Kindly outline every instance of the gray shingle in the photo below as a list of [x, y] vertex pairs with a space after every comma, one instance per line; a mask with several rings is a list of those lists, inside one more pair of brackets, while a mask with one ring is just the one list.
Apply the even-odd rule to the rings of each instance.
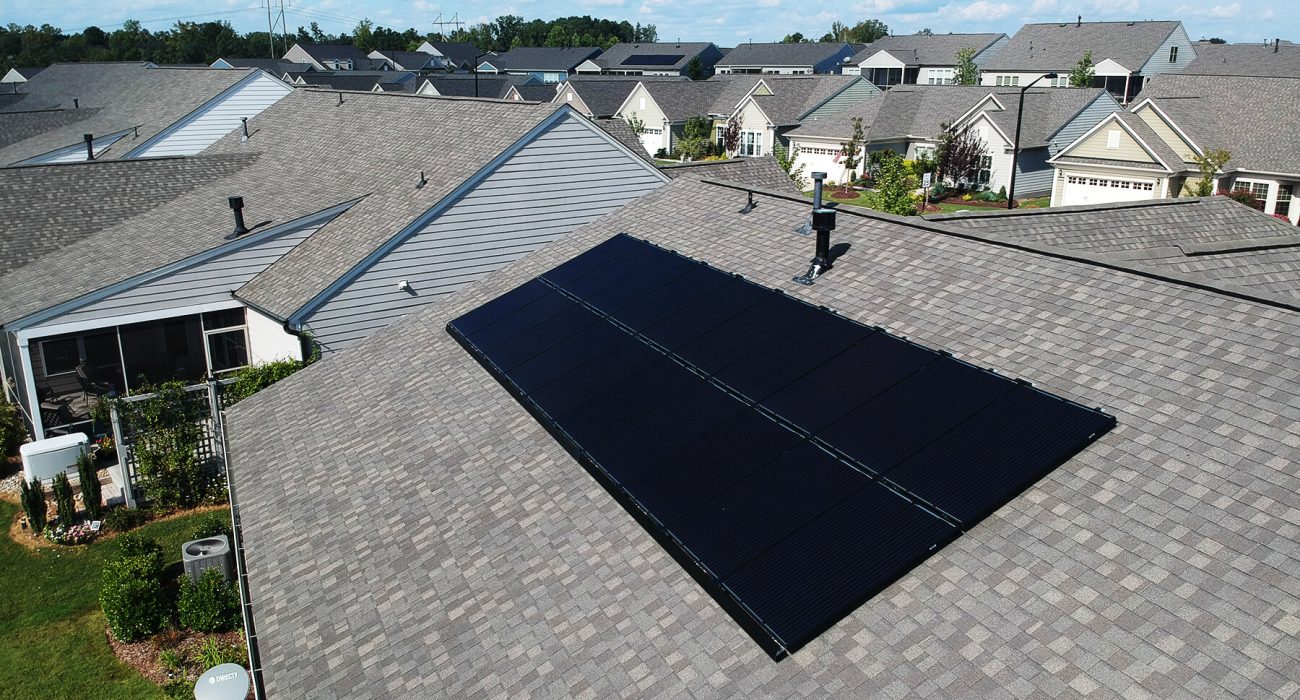
[[1197, 57], [1180, 72], [1192, 75], [1224, 75], [1280, 77], [1300, 78], [1300, 46], [1290, 42], [1280, 42], [1275, 53], [1273, 43], [1229, 44], [1211, 44], [1207, 42], [1197, 42], [1195, 46]]
[[528, 71], [556, 71], [567, 72], [573, 70], [584, 61], [599, 55], [602, 50], [598, 47], [581, 47], [563, 48], [541, 47], [522, 47], [491, 57], [487, 57], [481, 60], [501, 70]]
[[[736, 696], [755, 697], [1044, 695], [1175, 696], [1294, 694], [1299, 650], [1300, 480], [1293, 463], [1300, 441], [1300, 315], [1292, 310], [945, 232], [938, 225], [845, 209], [834, 239], [852, 245], [833, 270], [808, 289], [791, 283], [811, 254], [811, 241], [790, 232], [807, 214], [807, 200], [760, 195], [758, 212], [740, 215], [744, 191], [680, 180], [429, 308], [245, 401], [229, 411], [230, 453], [243, 524], [252, 599], [269, 693], [274, 697], [487, 696]], [[791, 658], [775, 665], [614, 500], [443, 330], [446, 322], [618, 232], [629, 232], [862, 320], [1116, 413], [1118, 427], [871, 600]]]
[[[85, 238], [76, 248], [55, 252], [6, 275], [0, 297], [0, 320], [8, 322], [63, 301], [218, 246], [232, 225], [226, 195], [243, 195], [249, 220], [284, 223], [359, 197], [359, 201], [240, 290], [241, 297], [274, 314], [286, 316], [300, 308], [376, 249], [562, 106], [373, 93], [340, 93], [304, 89], [295, 91], [248, 122], [254, 136], [246, 143], [234, 132], [207, 149], [203, 155], [256, 153], [257, 162], [209, 187], [200, 188], [119, 225]], [[417, 133], [421, 139], [375, 140], [374, 133]], [[59, 297], [53, 299], [47, 281], [54, 275], [60, 280]], [[422, 170], [429, 181], [423, 188], [415, 189]], [[472, 128], [476, 138], [465, 139], [466, 128]]]
[[[594, 59], [595, 63], [607, 70], [684, 70], [690, 61], [714, 45], [709, 42], [663, 42], [659, 43], [619, 43], [612, 46]], [[668, 64], [660, 63], [647, 64], [633, 60], [636, 56], [677, 56], [677, 61]]]
[[732, 49], [716, 64], [720, 67], [755, 66], [814, 66], [830, 58], [843, 50], [846, 44], [837, 42], [825, 43], [751, 43], [741, 44]]
[[205, 157], [144, 159], [139, 161], [100, 160], [91, 162], [6, 168], [0, 169], [0, 241], [0, 276], [56, 250], [76, 244], [88, 236], [164, 204], [182, 195], [236, 173], [256, 160], [254, 153]]
[[977, 55], [1007, 35], [1000, 33], [971, 33], [967, 34], [903, 35], [889, 35], [869, 44], [851, 59], [850, 64], [857, 65], [881, 51], [888, 51], [890, 55], [910, 66], [936, 66], [957, 65], [956, 55], [959, 50], [967, 48], [973, 49]]
[[736, 158], [724, 160], [701, 161], [676, 165], [659, 166], [665, 173], [674, 179], [687, 178], [707, 179], [725, 181], [755, 188], [798, 195], [800, 190], [772, 156]]
[[[29, 137], [0, 148], [0, 164], [11, 164], [60, 148], [81, 143], [83, 133], [104, 135], [138, 127], [138, 131], [120, 140], [97, 157], [112, 158], [122, 155], [250, 75], [255, 69], [228, 69], [149, 67], [143, 63], [78, 63], [52, 65], [34, 79], [20, 85], [19, 90], [27, 97], [0, 115], [0, 134], [9, 131], [11, 121], [17, 122]], [[99, 110], [80, 119], [67, 115], [74, 110], [74, 99], [80, 110]], [[41, 118], [30, 114], [12, 114], [34, 110], [56, 110], [41, 113], [50, 120], [38, 128]]]
[[1139, 71], [1163, 43], [1182, 23], [1175, 21], [1142, 21], [1138, 22], [1085, 22], [1079, 25], [1074, 22], [1025, 24], [982, 70], [987, 71], [1069, 71], [1075, 67], [1086, 51], [1091, 51], [1094, 65], [1110, 58], [1131, 71]]

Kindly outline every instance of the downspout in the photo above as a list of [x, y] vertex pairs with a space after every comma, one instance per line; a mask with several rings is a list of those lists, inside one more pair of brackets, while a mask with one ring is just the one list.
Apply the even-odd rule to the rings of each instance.
[[273, 320], [281, 322], [283, 330], [288, 334], [297, 337], [300, 343], [300, 355], [305, 363], [311, 356], [316, 341], [299, 326], [292, 325], [289, 320], [258, 305], [238, 297], [233, 289], [230, 293], [231, 298], [260, 314]]

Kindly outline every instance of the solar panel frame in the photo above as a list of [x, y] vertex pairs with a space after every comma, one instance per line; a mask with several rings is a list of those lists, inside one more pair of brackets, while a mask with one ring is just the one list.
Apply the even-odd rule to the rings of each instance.
[[[859, 326], [862, 337], [844, 349], [823, 351], [795, 380], [769, 396], [776, 408], [723, 381], [722, 374], [756, 351], [772, 352], [783, 336], [767, 333], [768, 341], [721, 363], [714, 355], [698, 359], [718, 365], [707, 370], [674, 353], [779, 294], [684, 256], [692, 265], [665, 262], [665, 250], [622, 233], [449, 323], [447, 329], [658, 542], [773, 659], [780, 660], [817, 636], [969, 528], [1113, 427], [1116, 419], [1101, 411], [1034, 389], [1078, 414], [1087, 414], [1090, 433], [1046, 450], [1049, 462], [1014, 478], [970, 517], [957, 517], [909, 490], [904, 472], [880, 475], [819, 434], [826, 427], [932, 365], [954, 363], [1010, 383], [1005, 377], [846, 318], [841, 321]], [[704, 550], [698, 535], [679, 536], [672, 524], [686, 531], [682, 518], [743, 482], [804, 450], [819, 450], [868, 481], [804, 526], [813, 530], [826, 525], [821, 521], [865, 491], [921, 519], [924, 543], [880, 550], [895, 552], [884, 573], [874, 569], [815, 605], [754, 596], [754, 577], [743, 573], [763, 556], [740, 562], [722, 555], [704, 553], [728, 574], [722, 577], [690, 547]], [[549, 381], [527, 392], [491, 356], [509, 333], [492, 325], [517, 321], [528, 325], [516, 333], [523, 336], [544, 325], [556, 304], [553, 300], [530, 312], [528, 306], [545, 298], [532, 284], [538, 281], [597, 315], [625, 337], [591, 356], [551, 369]], [[716, 390], [732, 398], [742, 409], [699, 433], [681, 436], [631, 469], [609, 450], [610, 436], [637, 426], [637, 440], [652, 440], [675, 403]], [[873, 349], [891, 358], [871, 395], [834, 414], [794, 410], [816, 396], [790, 390], [803, 382], [829, 391], [837, 377], [818, 377]], [[650, 405], [620, 404], [613, 396], [640, 386]], [[637, 299], [619, 289], [618, 282], [636, 278], [645, 295]], [[575, 340], [588, 327], [532, 356], [539, 359]], [[688, 477], [701, 492], [692, 499], [679, 492]], [[811, 611], [816, 619], [791, 617], [780, 611], [786, 608]], [[775, 541], [765, 552], [785, 547], [801, 528]], [[736, 438], [733, 455], [715, 441], [719, 436]], [[647, 299], [664, 299], [672, 309], [660, 314]], [[819, 317], [815, 312], [783, 330], [799, 329]], [[828, 574], [860, 563], [830, 561]], [[924, 445], [893, 466], [904, 465], [927, 449]], [[550, 342], [558, 334], [541, 331], [536, 344]], [[475, 335], [497, 343], [492, 348], [475, 345]], [[578, 290], [602, 302], [603, 309], [570, 290]], [[803, 415], [809, 431], [785, 414]], [[585, 415], [586, 427], [563, 424]], [[669, 272], [684, 271], [678, 275], [653, 273], [656, 263]], [[634, 405], [635, 415], [611, 416]], [[943, 434], [957, 433], [970, 416]], [[625, 308], [629, 317], [625, 324], [617, 314]], [[766, 361], [780, 363], [784, 358], [776, 353]], [[679, 482], [658, 483], [675, 474]], [[608, 343], [610, 336], [602, 330], [596, 334]], [[656, 367], [670, 375], [653, 377]], [[703, 466], [719, 471], [696, 473]]]
[[657, 66], [670, 66], [674, 65], [685, 58], [685, 54], [632, 54], [619, 63], [620, 65], [627, 66], [634, 65]]

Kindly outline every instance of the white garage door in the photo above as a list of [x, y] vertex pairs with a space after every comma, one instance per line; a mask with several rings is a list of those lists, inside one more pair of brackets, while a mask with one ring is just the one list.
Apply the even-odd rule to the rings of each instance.
[[1094, 204], [1148, 200], [1158, 198], [1154, 180], [1133, 180], [1101, 177], [1067, 176], [1061, 199], [1061, 205]]
[[656, 154], [658, 150], [665, 148], [663, 130], [661, 129], [656, 129], [644, 128], [639, 136], [643, 146], [651, 156]]

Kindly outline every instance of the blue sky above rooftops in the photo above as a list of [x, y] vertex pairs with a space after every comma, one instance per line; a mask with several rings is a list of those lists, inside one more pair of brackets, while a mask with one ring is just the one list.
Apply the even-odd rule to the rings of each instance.
[[[589, 14], [595, 17], [658, 25], [660, 40], [712, 41], [723, 47], [746, 42], [777, 41], [793, 31], [818, 38], [836, 21], [852, 24], [867, 18], [881, 19], [895, 34], [910, 34], [927, 27], [936, 33], [1001, 31], [1011, 35], [1025, 22], [1071, 21], [1081, 14], [1085, 20], [1182, 20], [1193, 40], [1215, 36], [1237, 43], [1300, 39], [1300, 15], [1283, 10], [1285, 3], [1233, 0], [1093, 0], [1070, 2], [1063, 0], [954, 0], [950, 2], [907, 0], [869, 0], [845, 3], [826, 0], [716, 0], [706, 3], [665, 0], [578, 0], [508, 1], [490, 8], [481, 3], [458, 4], [421, 0], [396, 3], [377, 0], [285, 0], [289, 30], [316, 22], [329, 34], [350, 31], [362, 17], [399, 31], [411, 26], [422, 32], [435, 30], [434, 21], [439, 15], [472, 24], [487, 21], [501, 14], [516, 14], [527, 19]], [[10, 3], [1, 22], [21, 24], [51, 24], [71, 33], [92, 25], [111, 31], [128, 19], [139, 19], [149, 30], [165, 29], [179, 19], [198, 21], [228, 19], [241, 33], [267, 28], [266, 0], [61, 0], [53, 3]]]

